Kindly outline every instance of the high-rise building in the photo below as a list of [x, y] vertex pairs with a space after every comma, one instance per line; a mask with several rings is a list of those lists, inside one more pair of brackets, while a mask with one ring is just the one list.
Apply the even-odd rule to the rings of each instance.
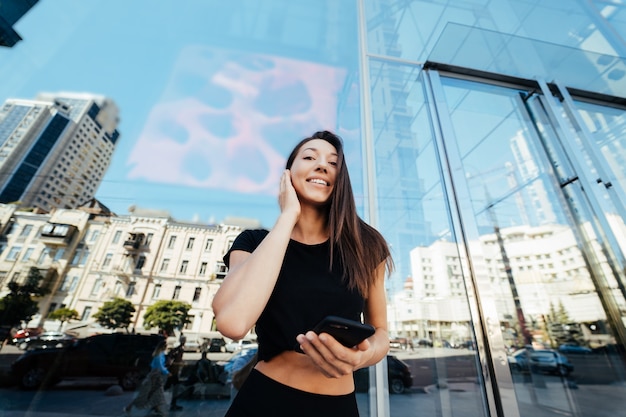
[[0, 3], [0, 46], [12, 47], [19, 41], [22, 39], [12, 26], [15, 23], [29, 10], [39, 1], [37, 0], [5, 0]]
[[33, 100], [8, 99], [0, 109], [0, 203], [19, 202], [23, 205], [48, 211], [53, 208], [74, 208], [93, 198], [108, 167], [119, 136], [117, 129], [118, 119], [118, 109], [113, 101], [105, 97], [88, 94], [64, 93], [42, 93]]

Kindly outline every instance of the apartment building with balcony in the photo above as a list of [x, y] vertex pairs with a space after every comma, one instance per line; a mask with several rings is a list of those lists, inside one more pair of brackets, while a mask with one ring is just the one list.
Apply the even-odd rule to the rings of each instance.
[[190, 321], [185, 330], [190, 333], [206, 333], [214, 330], [211, 301], [226, 273], [222, 258], [243, 227], [238, 225], [185, 223], [174, 220], [165, 212], [137, 209], [128, 215], [117, 216], [96, 200], [76, 209], [58, 209], [49, 214], [20, 210], [17, 205], [0, 205], [0, 219], [2, 226], [0, 240], [0, 296], [6, 295], [8, 282], [25, 280], [31, 267], [36, 267], [44, 277], [43, 283], [51, 292], [39, 300], [40, 313], [27, 325], [42, 325], [46, 328], [57, 328], [60, 323], [47, 320], [46, 316], [57, 308], [66, 307], [79, 311], [81, 323], [94, 322], [92, 317], [105, 302], [120, 297], [131, 301], [136, 309], [132, 325], [137, 332], [149, 331], [143, 327], [143, 315], [148, 307], [158, 300], [178, 300], [191, 304]]

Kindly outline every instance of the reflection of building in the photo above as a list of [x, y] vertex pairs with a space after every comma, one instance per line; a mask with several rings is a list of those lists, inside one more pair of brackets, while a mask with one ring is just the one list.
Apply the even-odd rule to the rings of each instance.
[[[553, 205], [550, 201], [548, 195], [544, 182], [540, 180], [541, 173], [537, 164], [529, 147], [528, 141], [523, 134], [523, 132], [517, 132], [517, 135], [510, 140], [511, 150], [515, 158], [515, 169], [511, 166], [507, 167], [508, 171], [507, 175], [509, 183], [510, 189], [521, 190], [516, 195], [517, 203], [525, 224], [535, 225], [550, 224], [554, 223], [558, 220], [554, 212]], [[528, 211], [528, 207], [533, 208]]]
[[0, 203], [19, 202], [23, 205], [42, 209], [46, 211], [56, 207], [74, 208], [92, 199], [109, 165], [119, 134], [117, 130], [118, 112], [116, 105], [108, 98], [84, 94], [63, 93], [59, 94], [40, 94], [36, 100], [7, 99], [0, 111]]
[[13, 47], [16, 43], [22, 39], [12, 26], [39, 1], [37, 0], [4, 0], [0, 2], [0, 46]]
[[[520, 301], [529, 325], [543, 321], [555, 306], [562, 305], [572, 323], [595, 323], [604, 321], [605, 316], [584, 260], [571, 229], [561, 225], [547, 225], [538, 227], [520, 226], [501, 229], [500, 233], [504, 243]], [[389, 309], [390, 330], [401, 336], [419, 336], [456, 342], [449, 327], [455, 323], [460, 324], [469, 322], [469, 311], [464, 296], [465, 289], [461, 269], [463, 260], [459, 258], [456, 242], [438, 241], [427, 247], [415, 247], [410, 254], [412, 274], [407, 280], [403, 292], [395, 297]], [[485, 256], [483, 267], [489, 277], [492, 293], [503, 318], [502, 325], [506, 328], [515, 328], [516, 311], [496, 234], [482, 235], [479, 245]]]
[[46, 328], [56, 328], [59, 324], [45, 323], [45, 314], [63, 306], [74, 309], [81, 315], [81, 320], [88, 323], [104, 302], [120, 297], [130, 300], [137, 310], [133, 322], [138, 331], [144, 331], [142, 318], [146, 308], [158, 300], [179, 300], [191, 304], [189, 332], [194, 333], [211, 331], [213, 319], [211, 300], [226, 272], [226, 268], [221, 259], [223, 255], [241, 229], [238, 225], [212, 225], [176, 222], [167, 213], [135, 209], [130, 215], [116, 216], [95, 199], [80, 208], [72, 210], [58, 209], [49, 214], [40, 214], [18, 210], [15, 205], [0, 205], [0, 221], [3, 226], [0, 237], [0, 297], [7, 293], [6, 283], [25, 279], [30, 268], [35, 267], [41, 272], [51, 293], [40, 300], [39, 305], [41, 314], [33, 318], [33, 324], [43, 323]]

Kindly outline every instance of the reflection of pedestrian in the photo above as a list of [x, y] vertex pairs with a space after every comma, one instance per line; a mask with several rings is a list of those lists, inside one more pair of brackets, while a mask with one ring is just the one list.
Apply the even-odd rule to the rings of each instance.
[[[340, 137], [328, 131], [319, 131], [301, 141], [290, 154], [280, 181], [279, 198], [280, 214], [271, 230], [245, 230], [235, 240], [223, 259], [229, 270], [212, 302], [218, 330], [224, 335], [235, 340], [241, 339], [254, 325], [258, 336], [258, 361], [245, 381], [227, 412], [225, 417], [257, 416], [358, 417], [353, 371], [376, 364], [385, 357], [389, 349], [384, 276], [393, 266], [388, 246], [381, 234], [362, 220], [358, 215]], [[318, 336], [311, 329], [328, 314], [355, 320], [363, 319], [376, 329], [375, 334], [352, 348], [344, 346], [326, 332]]]
[[[186, 380], [180, 384], [179, 388], [172, 392], [172, 404], [176, 404], [177, 399], [181, 397], [194, 387], [195, 383], [207, 383], [216, 382], [217, 378], [215, 374], [214, 364], [207, 358], [207, 351], [202, 351], [200, 359], [196, 363], [193, 371]], [[178, 406], [177, 411], [183, 408]]]
[[133, 407], [142, 408], [148, 408], [154, 410], [159, 416], [165, 416], [167, 406], [164, 393], [164, 385], [169, 372], [165, 365], [165, 359], [166, 341], [162, 340], [157, 346], [153, 352], [150, 371], [140, 386], [136, 397], [123, 410], [126, 415], [130, 415], [131, 411]]
[[184, 342], [178, 346], [170, 351], [167, 356], [168, 367], [170, 371], [170, 375], [165, 385], [165, 390], [172, 388], [172, 397], [170, 405], [170, 411], [179, 411], [183, 409], [183, 407], [176, 404], [178, 395], [177, 392], [180, 382], [180, 375], [181, 371], [184, 366], [183, 358], [184, 350]]

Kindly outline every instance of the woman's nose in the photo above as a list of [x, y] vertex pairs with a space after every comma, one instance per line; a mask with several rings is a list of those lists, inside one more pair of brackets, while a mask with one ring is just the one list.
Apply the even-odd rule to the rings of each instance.
[[320, 169], [326, 171], [327, 169], [328, 162], [323, 158], [319, 158], [318, 161], [317, 169]]

